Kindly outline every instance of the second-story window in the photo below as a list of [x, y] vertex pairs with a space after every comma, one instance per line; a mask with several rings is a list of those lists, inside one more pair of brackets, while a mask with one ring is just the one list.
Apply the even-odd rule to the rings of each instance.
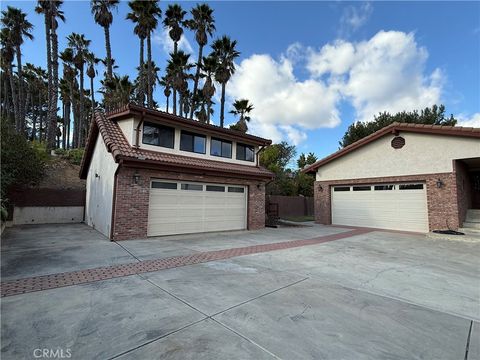
[[218, 139], [213, 138], [211, 139], [211, 143], [210, 154], [213, 156], [217, 156], [221, 157], [230, 158], [232, 157], [232, 143], [229, 141]]
[[174, 128], [169, 127], [157, 124], [149, 123], [145, 122], [143, 128], [143, 133], [142, 140], [143, 144], [146, 144], [158, 146], [170, 148], [174, 148], [174, 135], [175, 131]]
[[254, 162], [254, 147], [247, 145], [238, 143], [236, 149], [236, 159], [239, 160]]
[[198, 153], [205, 154], [206, 152], [206, 137], [203, 135], [196, 134], [184, 131], [182, 131], [181, 134], [180, 146], [180, 150]]

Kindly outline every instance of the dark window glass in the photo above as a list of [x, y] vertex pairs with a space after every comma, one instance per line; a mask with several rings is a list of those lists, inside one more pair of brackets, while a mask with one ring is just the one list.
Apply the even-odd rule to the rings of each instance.
[[371, 186], [353, 186], [353, 191], [369, 191], [371, 190]]
[[334, 191], [336, 192], [345, 191], [350, 191], [350, 187], [334, 187]]
[[169, 127], [151, 123], [145, 123], [143, 127], [143, 132], [142, 141], [144, 144], [148, 144], [158, 146], [170, 148], [174, 148], [174, 128]]
[[399, 185], [399, 189], [402, 190], [408, 190], [423, 189], [423, 184], [401, 184], [403, 185]]
[[244, 188], [240, 187], [228, 187], [228, 192], [243, 193], [244, 193]]
[[184, 190], [202, 191], [203, 191], [203, 186], [198, 184], [181, 184], [181, 189]]
[[378, 191], [389, 190], [394, 190], [394, 185], [376, 185], [375, 187], [374, 185], [374, 190]]
[[206, 185], [206, 191], [221, 192], [225, 192], [225, 188], [226, 187], [222, 186]]
[[225, 157], [226, 158], [231, 158], [232, 147], [232, 143], [228, 141], [217, 139], [212, 138], [211, 143], [211, 150], [210, 154], [213, 156]]
[[242, 144], [237, 144], [237, 151], [236, 158], [239, 160], [249, 161], [253, 162], [254, 160], [254, 148], [251, 146], [246, 145]]
[[182, 131], [181, 134], [180, 146], [180, 150], [192, 152], [205, 154], [206, 150], [206, 140], [205, 136], [186, 132]]
[[151, 185], [152, 188], [167, 189], [177, 189], [177, 183], [164, 182], [154, 181], [153, 181]]

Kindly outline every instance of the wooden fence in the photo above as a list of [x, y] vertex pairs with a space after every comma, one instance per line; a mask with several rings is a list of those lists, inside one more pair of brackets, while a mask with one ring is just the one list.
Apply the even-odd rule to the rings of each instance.
[[268, 209], [277, 208], [278, 210], [278, 217], [282, 218], [287, 217], [310, 216], [314, 216], [314, 204], [313, 197], [293, 196], [267, 195], [266, 198], [266, 208], [268, 213]]

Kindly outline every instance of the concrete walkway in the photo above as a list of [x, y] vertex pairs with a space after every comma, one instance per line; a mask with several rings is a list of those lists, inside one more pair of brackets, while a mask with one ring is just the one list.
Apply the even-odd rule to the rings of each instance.
[[[480, 268], [479, 244], [426, 239], [425, 236], [374, 231], [361, 234], [348, 234], [349, 229], [318, 226], [303, 228], [266, 229], [261, 231], [186, 236], [112, 243], [82, 224], [63, 226], [37, 226], [8, 229], [2, 241], [2, 281], [161, 259], [270, 244], [285, 243], [286, 248], [109, 279], [2, 298], [1, 306], [2, 322], [2, 359], [32, 358], [36, 349], [69, 350], [73, 359], [372, 359], [480, 359]], [[341, 233], [341, 239], [306, 246], [288, 247], [289, 242], [322, 237]]]

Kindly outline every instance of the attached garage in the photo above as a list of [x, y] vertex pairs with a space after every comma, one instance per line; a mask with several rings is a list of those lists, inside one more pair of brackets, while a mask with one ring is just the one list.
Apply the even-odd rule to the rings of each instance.
[[215, 184], [182, 181], [160, 180], [151, 180], [148, 219], [148, 226], [147, 235], [152, 236], [234, 230], [242, 230], [247, 228], [247, 187], [241, 185]]
[[404, 184], [377, 184], [338, 186], [332, 186], [332, 224], [345, 225], [420, 232], [428, 232], [428, 217], [426, 193], [426, 185], [422, 183], [408, 183]]

